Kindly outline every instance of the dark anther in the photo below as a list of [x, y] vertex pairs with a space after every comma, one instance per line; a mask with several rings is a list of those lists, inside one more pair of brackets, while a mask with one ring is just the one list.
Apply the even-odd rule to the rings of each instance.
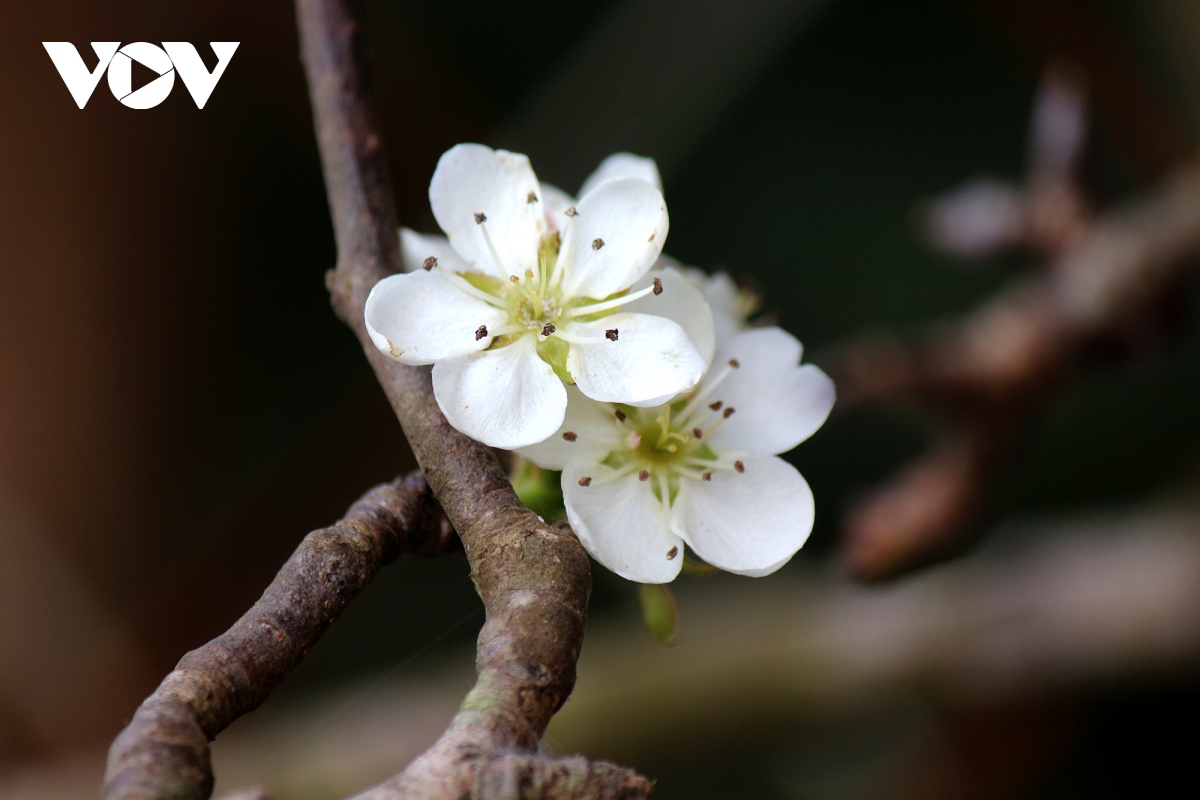
[[663, 291], [663, 285], [661, 279], [656, 277], [653, 282], [653, 295], [660, 295]]
[[574, 217], [578, 215], [577, 209], [573, 206], [569, 206], [564, 212], [568, 217]]
[[702, 439], [703, 435], [703, 431], [699, 428], [694, 428], [692, 432], [693, 436], [697, 439]]
[[723, 414], [723, 418], [727, 419], [735, 413], [735, 407], [729, 407], [724, 410]]
[[638, 477], [640, 481], [644, 482], [648, 480], [650, 474], [647, 470], [643, 469], [639, 473]]
[[531, 190], [527, 195], [527, 203], [533, 203], [537, 201], [537, 195]]
[[605, 337], [609, 340], [614, 342], [618, 341], [619, 331], [615, 328], [613, 329], [607, 329], [605, 333]]
[[627, 415], [619, 409], [615, 411], [615, 417], [619, 422], [623, 422], [627, 419]]
[[734, 462], [734, 467], [735, 471], [739, 473], [745, 473], [745, 468], [744, 463], [739, 460]]
[[482, 325], [477, 328], [475, 334], [475, 338], [477, 342], [488, 335], [488, 331], [486, 325]]
[[718, 400], [710, 404], [709, 403], [709, 407], [712, 411], [716, 411], [720, 410], [723, 405], [723, 401]]
[[487, 218], [485, 214], [481, 212], [476, 212], [474, 215], [474, 219], [477, 224], [481, 224], [487, 220]]
[[551, 323], [546, 323], [541, 332], [543, 336], [549, 336], [556, 331], [556, 327]]
[[423, 262], [422, 266], [425, 271], [428, 271], [437, 266], [438, 262], [436, 257], [432, 256], [428, 256]]
[[598, 250], [604, 246], [604, 242], [602, 238], [597, 238], [592, 241], [592, 250]]
[[678, 554], [678, 546], [673, 546], [667, 553], [667, 560], [673, 560]]
[[577, 434], [571, 431], [567, 431], [562, 434], [563, 439], [569, 442], [575, 442], [577, 439]]
[[732, 359], [730, 359], [728, 363], [730, 367], [735, 368], [740, 368], [740, 362], [735, 358]]
[[710, 482], [712, 477], [712, 472], [710, 471], [702, 474], [702, 480], [706, 482]]
[[584, 476], [579, 479], [578, 484], [582, 487], [586, 487], [590, 485], [592, 481], [592, 478], [588, 476]]

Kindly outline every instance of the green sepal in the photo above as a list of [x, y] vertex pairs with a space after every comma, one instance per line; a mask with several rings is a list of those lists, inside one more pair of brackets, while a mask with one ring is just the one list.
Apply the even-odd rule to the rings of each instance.
[[536, 347], [539, 357], [549, 365], [557, 376], [566, 384], [573, 385], [574, 381], [567, 369], [567, 357], [569, 350], [569, 343], [554, 335], [549, 337], [540, 337]]

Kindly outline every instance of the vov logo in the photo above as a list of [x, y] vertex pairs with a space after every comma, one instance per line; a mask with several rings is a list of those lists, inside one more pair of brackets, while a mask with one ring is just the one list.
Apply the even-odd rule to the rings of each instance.
[[[177, 72], [199, 109], [203, 108], [225, 70], [240, 42], [210, 42], [217, 59], [217, 65], [210, 73], [193, 45], [187, 42], [162, 42], [162, 47], [146, 42], [134, 42], [121, 46], [121, 42], [92, 42], [91, 46], [98, 58], [98, 65], [90, 72], [74, 45], [69, 42], [42, 42], [79, 109], [83, 109], [106, 70], [110, 91], [124, 106], [137, 109], [148, 109], [159, 105], [171, 93]], [[159, 75], [135, 91], [132, 87], [132, 66], [135, 61]]]

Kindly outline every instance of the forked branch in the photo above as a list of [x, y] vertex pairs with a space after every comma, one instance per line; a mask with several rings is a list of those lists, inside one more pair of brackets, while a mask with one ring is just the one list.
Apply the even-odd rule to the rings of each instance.
[[380, 567], [402, 555], [431, 555], [458, 548], [457, 540], [424, 479], [414, 476], [371, 489], [337, 524], [308, 535], [256, 604], [226, 633], [187, 655], [142, 705], [111, 747], [103, 794], [107, 800], [149, 799], [202, 800], [211, 794], [213, 781], [208, 742], [239, 717], [257, 708], [298, 663], [354, 597], [366, 586]]

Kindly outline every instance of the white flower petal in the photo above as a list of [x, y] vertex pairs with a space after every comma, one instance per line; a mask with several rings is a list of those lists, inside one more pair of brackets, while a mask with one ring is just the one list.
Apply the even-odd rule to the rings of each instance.
[[699, 556], [709, 563], [729, 572], [757, 576], [768, 574], [786, 563], [802, 546], [811, 532], [814, 519], [814, 500], [808, 484], [793, 466], [775, 456], [748, 456], [743, 459], [744, 471], [714, 470], [710, 482], [683, 480], [675, 506], [682, 506], [682, 514], [675, 515], [677, 530]]
[[[538, 181], [526, 156], [475, 144], [459, 144], [442, 155], [432, 178], [429, 193], [434, 216], [455, 250], [476, 270], [503, 278], [536, 268], [537, 248], [546, 226]], [[484, 229], [476, 220], [476, 214], [485, 214], [487, 233], [491, 238], [502, 265], [497, 265], [486, 240]]]
[[704, 295], [713, 313], [716, 341], [720, 346], [728, 342], [739, 332], [746, 328], [746, 321], [741, 309], [741, 291], [729, 275], [723, 272], [718, 272], [707, 279], [704, 289]]
[[479, 325], [496, 328], [505, 323], [507, 316], [504, 312], [462, 291], [438, 270], [413, 272], [393, 275], [378, 282], [369, 294], [365, 308], [366, 325], [373, 342], [383, 352], [403, 363], [411, 365], [431, 364], [441, 359], [479, 350], [491, 344], [491, 336], [476, 338]]
[[561, 381], [546, 362], [537, 356], [534, 336], [522, 336], [517, 341], [502, 348], [472, 353], [436, 362], [432, 374], [435, 396], [442, 411], [455, 428], [487, 445], [507, 449], [529, 446], [548, 438], [562, 423], [566, 406], [566, 392]]
[[571, 218], [565, 229], [559, 257], [564, 272], [563, 287], [567, 294], [603, 298], [629, 287], [643, 275], [657, 259], [667, 235], [669, 223], [665, 202], [660, 192], [644, 180], [620, 178], [604, 182], [577, 203], [577, 215]]
[[[621, 444], [622, 434], [614, 416], [614, 409], [611, 405], [594, 401], [586, 397], [574, 386], [567, 386], [567, 406], [564, 421], [557, 431], [543, 442], [519, 449], [518, 454], [545, 469], [562, 470], [570, 460], [579, 459], [600, 461]], [[574, 433], [574, 442], [564, 438], [563, 433]]]
[[666, 268], [648, 273], [632, 287], [633, 293], [651, 285], [655, 279], [661, 280], [663, 289], [661, 294], [650, 294], [621, 307], [622, 312], [650, 314], [667, 318], [679, 324], [684, 330], [706, 363], [711, 363], [715, 346], [714, 314], [710, 309], [702, 292], [674, 268]]
[[791, 560], [792, 556], [789, 556], [776, 563], [767, 566], [760, 569], [752, 569], [740, 570], [735, 573], [737, 574], [749, 577], [764, 577], [773, 573], [781, 568]]
[[[568, 520], [583, 546], [598, 562], [624, 578], [641, 583], [666, 583], [676, 578], [682, 567], [684, 546], [682, 540], [672, 532], [661, 503], [654, 495], [650, 483], [638, 481], [636, 473], [613, 479], [613, 469], [596, 463], [576, 458], [568, 464], [562, 473], [562, 485]], [[580, 486], [580, 480], [591, 478], [587, 486]]]
[[[640, 406], [655, 405], [665, 396], [669, 397], [692, 388], [704, 373], [706, 363], [680, 325], [668, 319], [651, 315], [619, 313], [593, 322], [569, 324], [566, 328], [568, 336], [588, 338], [591, 343], [570, 345], [566, 366], [582, 393], [595, 400]], [[616, 330], [617, 341], [605, 339], [606, 330]]]
[[585, 181], [579, 190], [578, 197], [583, 198], [604, 181], [615, 178], [637, 178], [649, 183], [661, 192], [662, 188], [660, 175], [654, 159], [641, 157], [625, 152], [609, 155]]
[[737, 410], [710, 436], [709, 443], [716, 451], [731, 450], [767, 455], [786, 452], [813, 434], [827, 419], [835, 400], [835, 385], [819, 368], [810, 364], [799, 366], [802, 349], [800, 342], [780, 328], [750, 329], [738, 334], [721, 348], [705, 381], [709, 383], [718, 377], [729, 359], [736, 359], [739, 364], [705, 401], [723, 401], [726, 410], [731, 407]]
[[566, 211], [575, 204], [575, 199], [559, 188], [550, 184], [541, 183], [543, 211], [549, 228], [560, 232], [569, 220]]
[[452, 248], [445, 236], [434, 234], [421, 234], [403, 226], [400, 231], [401, 258], [403, 269], [410, 272], [422, 269], [426, 259], [431, 256], [437, 259], [438, 265], [455, 273], [474, 271], [470, 265]]

